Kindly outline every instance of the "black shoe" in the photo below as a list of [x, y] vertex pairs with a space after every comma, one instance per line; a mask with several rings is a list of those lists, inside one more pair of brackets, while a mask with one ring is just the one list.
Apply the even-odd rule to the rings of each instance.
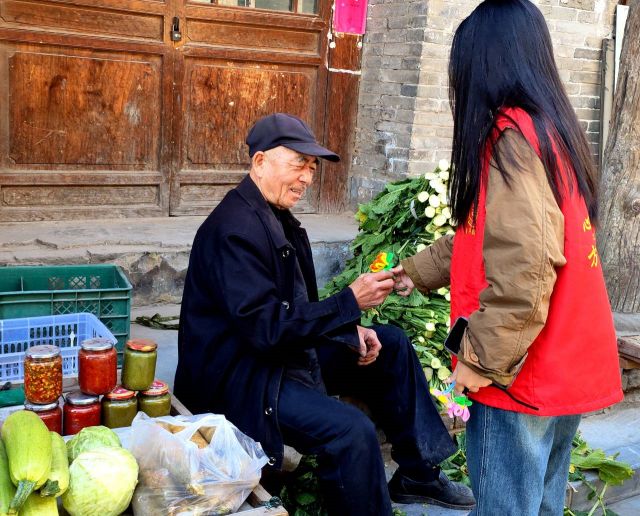
[[438, 478], [427, 482], [417, 482], [397, 471], [388, 484], [391, 500], [397, 503], [409, 504], [414, 503], [430, 504], [452, 509], [469, 510], [475, 506], [475, 500], [471, 490], [463, 484], [451, 481], [441, 470]]

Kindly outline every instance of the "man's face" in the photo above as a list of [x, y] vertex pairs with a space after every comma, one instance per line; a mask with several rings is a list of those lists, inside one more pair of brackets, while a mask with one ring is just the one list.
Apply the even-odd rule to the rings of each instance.
[[258, 187], [265, 198], [269, 203], [281, 209], [291, 209], [303, 196], [308, 186], [312, 183], [317, 166], [318, 157], [301, 154], [293, 150], [280, 146], [262, 153], [261, 160], [259, 156], [256, 164], [254, 161], [254, 171]]

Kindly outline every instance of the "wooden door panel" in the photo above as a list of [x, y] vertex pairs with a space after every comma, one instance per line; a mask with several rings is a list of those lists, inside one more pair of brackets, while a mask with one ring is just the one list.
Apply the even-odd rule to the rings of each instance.
[[[158, 41], [163, 41], [163, 18], [161, 9], [157, 13], [149, 12], [139, 12], [113, 11], [93, 4], [87, 6], [77, 5], [77, 2], [71, 3], [62, 3], [55, 0], [51, 1], [41, 0], [34, 1], [26, 0], [1, 0], [0, 5], [0, 15], [7, 25], [31, 29], [42, 29], [65, 33], [69, 31], [90, 35], [108, 35], [131, 38], [141, 38]], [[123, 6], [122, 2], [112, 2], [111, 7]]]
[[0, 104], [0, 220], [52, 220], [66, 218], [157, 216], [168, 215], [172, 94], [173, 50], [165, 41], [169, 25], [169, 6], [156, 0], [46, 0], [39, 2], [20, 0], [0, 0]]
[[106, 167], [112, 169], [130, 166], [157, 171], [159, 158], [161, 89], [160, 84], [162, 61], [161, 56], [119, 55], [103, 55], [94, 52], [91, 56], [73, 55], [81, 52], [48, 48], [27, 47], [23, 51], [19, 46], [9, 58], [9, 157], [15, 165], [45, 165], [61, 164], [75, 166]]
[[[321, 17], [227, 7], [195, 5], [186, 3], [181, 17], [183, 41], [178, 47], [177, 60], [174, 139], [177, 143], [171, 191], [171, 214], [207, 214], [220, 200], [226, 191], [240, 181], [249, 169], [249, 155], [244, 141], [249, 128], [260, 117], [275, 112], [289, 112], [306, 120], [321, 140], [323, 135], [326, 80], [326, 69], [321, 58], [326, 46], [326, 23]], [[317, 211], [319, 180], [297, 206], [297, 211]]]
[[193, 20], [187, 26], [186, 36], [190, 41], [203, 43], [211, 45], [228, 46], [239, 48], [246, 48], [265, 49], [271, 51], [287, 51], [318, 55], [320, 50], [320, 32], [308, 30], [293, 30], [288, 28], [266, 27], [249, 27], [245, 25], [226, 23], [216, 20]]

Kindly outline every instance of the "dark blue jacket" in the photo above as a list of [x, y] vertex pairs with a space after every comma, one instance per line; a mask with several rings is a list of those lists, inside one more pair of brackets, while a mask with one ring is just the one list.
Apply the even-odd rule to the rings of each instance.
[[[174, 389], [176, 396], [194, 413], [211, 412], [223, 414], [241, 430], [263, 445], [272, 466], [281, 467], [283, 448], [277, 412], [279, 390], [288, 353], [295, 349], [315, 346], [325, 338], [358, 348], [356, 325], [360, 318], [360, 310], [350, 288], [319, 302], [315, 280], [305, 276], [309, 301], [294, 302], [296, 256], [295, 250], [286, 238], [282, 226], [252, 180], [248, 175], [234, 190], [230, 191], [200, 227], [194, 240], [182, 300], [179, 336], [179, 356]], [[305, 230], [298, 226], [299, 237], [304, 243], [302, 256], [298, 257], [304, 271], [313, 270], [310, 247]]]

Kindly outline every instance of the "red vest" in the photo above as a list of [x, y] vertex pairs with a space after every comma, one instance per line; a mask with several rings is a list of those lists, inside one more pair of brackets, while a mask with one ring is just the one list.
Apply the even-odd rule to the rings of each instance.
[[[599, 258], [596, 248], [595, 231], [590, 222], [585, 203], [575, 186], [571, 194], [565, 187], [561, 209], [565, 220], [564, 253], [567, 263], [557, 270], [557, 278], [551, 298], [547, 321], [542, 331], [530, 347], [525, 363], [509, 390], [514, 397], [540, 409], [535, 411], [517, 403], [495, 387], [486, 387], [469, 397], [489, 406], [543, 416], [555, 416], [585, 413], [612, 405], [623, 398], [615, 331]], [[485, 217], [486, 177], [489, 167], [490, 151], [485, 158], [476, 218], [459, 225], [455, 235], [451, 265], [451, 323], [461, 316], [467, 317], [479, 307], [479, 293], [487, 287], [482, 253]], [[518, 128], [540, 156], [538, 141], [532, 120], [522, 109], [508, 109], [503, 112], [511, 118], [499, 117], [496, 129]], [[574, 174], [561, 165], [563, 175]]]

